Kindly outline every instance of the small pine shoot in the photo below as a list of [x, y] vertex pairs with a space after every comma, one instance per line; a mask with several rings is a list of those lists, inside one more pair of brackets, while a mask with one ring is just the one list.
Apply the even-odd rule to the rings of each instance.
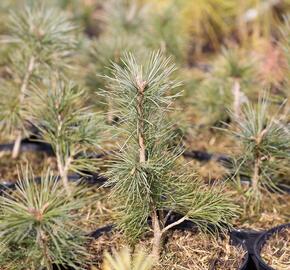
[[147, 5], [142, 5], [136, 0], [129, 1], [125, 0], [110, 0], [105, 2], [104, 9], [106, 15], [105, 20], [107, 30], [112, 34], [121, 35], [125, 33], [130, 34], [137, 33], [141, 34], [148, 19], [147, 12]]
[[[119, 226], [132, 240], [136, 240], [144, 232], [148, 230], [147, 221], [149, 216], [152, 222], [153, 240], [152, 255], [158, 262], [164, 234], [171, 228], [187, 220], [192, 220], [200, 229], [205, 230], [209, 223], [216, 229], [222, 228], [222, 224], [228, 224], [236, 209], [222, 189], [208, 188], [190, 174], [177, 162], [182, 150], [170, 146], [174, 136], [172, 132], [172, 125], [168, 123], [166, 116], [171, 107], [173, 102], [177, 95], [171, 95], [170, 91], [180, 84], [170, 79], [171, 75], [175, 70], [175, 66], [171, 62], [170, 58], [164, 58], [160, 52], [149, 53], [146, 61], [140, 63], [130, 52], [124, 57], [122, 66], [114, 64], [112, 72], [113, 76], [108, 79], [111, 84], [112, 94], [121, 118], [120, 132], [127, 137], [125, 144], [121, 146], [122, 151], [116, 154], [113, 161], [109, 166], [109, 178], [108, 185], [112, 186], [111, 196], [120, 202], [120, 217]], [[171, 211], [181, 214], [182, 218], [171, 224], [167, 223]]]
[[1, 203], [0, 210], [0, 229], [1, 227], [0, 242], [6, 247], [0, 249], [1, 267], [12, 267], [8, 269], [54, 269], [53, 266], [65, 266], [74, 269], [84, 269], [79, 266], [79, 262], [85, 263], [90, 260], [84, 244], [89, 240], [77, 225], [80, 218], [76, 210], [80, 209], [85, 206], [88, 201], [88, 189], [80, 186], [74, 186], [72, 193], [73, 199], [63, 195], [61, 184], [49, 171], [41, 177], [39, 184], [35, 181], [32, 173], [27, 169], [25, 169], [16, 185], [16, 190], [11, 193], [5, 193], [0, 199]]
[[62, 179], [65, 188], [68, 194], [70, 193], [68, 181], [68, 173], [71, 171], [81, 174], [86, 171], [92, 172], [96, 171], [96, 160], [88, 157], [87, 152], [91, 151], [93, 152], [101, 148], [100, 143], [102, 139], [103, 131], [103, 120], [99, 115], [91, 111], [89, 106], [84, 105], [87, 101], [85, 90], [80, 88], [72, 82], [64, 80], [57, 79], [54, 84], [52, 81], [45, 92], [44, 89], [34, 88], [32, 96], [33, 98], [31, 112], [34, 121], [40, 132], [42, 139], [46, 142], [52, 145], [54, 151], [56, 156], [59, 174]]
[[289, 127], [282, 124], [276, 116], [269, 117], [269, 107], [267, 103], [267, 97], [262, 97], [256, 105], [248, 103], [244, 106], [241, 117], [237, 118], [233, 117], [234, 121], [229, 130], [241, 145], [242, 153], [240, 157], [237, 157], [236, 163], [237, 169], [235, 175], [242, 176], [247, 176], [251, 181], [251, 186], [247, 192], [253, 210], [259, 210], [262, 192], [268, 190], [277, 190], [278, 188], [279, 179], [277, 179], [277, 171], [280, 165], [290, 160], [290, 144]]

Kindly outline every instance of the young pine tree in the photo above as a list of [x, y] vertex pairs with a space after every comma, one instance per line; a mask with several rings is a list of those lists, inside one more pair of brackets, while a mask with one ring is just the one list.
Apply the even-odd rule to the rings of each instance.
[[86, 106], [87, 99], [85, 90], [78, 87], [72, 82], [58, 79], [51, 83], [46, 90], [42, 88], [33, 88], [32, 100], [31, 115], [33, 116], [33, 120], [36, 124], [44, 141], [51, 144], [55, 153], [57, 161], [58, 171], [64, 186], [68, 194], [70, 194], [70, 190], [68, 182], [68, 173], [71, 171], [81, 174], [85, 171], [96, 172], [96, 160], [89, 158], [86, 154], [87, 151], [94, 151], [100, 147], [101, 135], [103, 128], [102, 120], [100, 116], [90, 110], [90, 107]]
[[15, 46], [10, 55], [9, 77], [4, 81], [0, 90], [0, 124], [1, 130], [15, 137], [15, 142], [12, 154], [13, 159], [18, 156], [22, 137], [28, 133], [27, 127], [29, 120], [29, 116], [26, 109], [31, 105], [27, 101], [27, 92], [33, 80], [40, 76], [46, 70], [54, 70], [66, 65], [65, 59], [68, 59], [76, 44], [75, 33], [76, 27], [71, 23], [66, 15], [58, 11], [40, 4], [30, 6], [26, 6], [25, 9], [16, 13], [12, 13], [8, 24], [10, 36], [5, 38], [6, 41], [11, 42], [11, 46]]
[[202, 114], [201, 116], [202, 122], [210, 125], [214, 125], [229, 121], [232, 115], [229, 112], [228, 108], [231, 108], [235, 116], [239, 116], [241, 112], [241, 107], [247, 100], [247, 96], [249, 87], [253, 81], [251, 73], [252, 71], [252, 64], [247, 58], [243, 59], [244, 55], [237, 50], [230, 49], [232, 50], [224, 50], [222, 55], [216, 62], [213, 68], [213, 72], [208, 74], [207, 78], [202, 82], [197, 93], [196, 104], [198, 111], [197, 113]]
[[[177, 161], [181, 151], [170, 147], [173, 137], [170, 124], [166, 120], [166, 115], [169, 110], [176, 95], [169, 94], [171, 90], [179, 84], [169, 78], [175, 69], [169, 58], [165, 58], [158, 52], [149, 54], [146, 61], [139, 63], [132, 54], [128, 54], [124, 57], [122, 66], [114, 64], [112, 70], [113, 77], [107, 79], [111, 82], [111, 93], [117, 105], [118, 112], [121, 117], [121, 123], [120, 130], [126, 138], [125, 144], [121, 146], [121, 151], [115, 155], [113, 162], [109, 167], [109, 180], [108, 185], [112, 186], [111, 196], [117, 200], [120, 206], [120, 213], [119, 226], [132, 240], [136, 240], [144, 231], [148, 230], [147, 221], [149, 216], [152, 222], [153, 239], [152, 254], [158, 261], [162, 244], [162, 239], [168, 230], [186, 220], [192, 220], [199, 228], [204, 230], [209, 223], [216, 229], [221, 228], [223, 224], [228, 224], [235, 211], [236, 207], [230, 203], [229, 199], [222, 190], [207, 187], [189, 174]], [[168, 225], [168, 219], [172, 211], [179, 213], [183, 217]]]
[[16, 185], [16, 190], [12, 193], [5, 193], [0, 199], [0, 227], [1, 231], [0, 238], [0, 242], [3, 248], [0, 248], [0, 267], [4, 269], [42, 269], [53, 270], [55, 265], [70, 267], [70, 269], [84, 269], [79, 264], [81, 261], [83, 265], [89, 260], [89, 256], [86, 250], [85, 244], [88, 238], [78, 225], [80, 219], [77, 210], [85, 206], [88, 202], [88, 188], [81, 186], [75, 186], [72, 193], [74, 200], [63, 195], [63, 191], [60, 183], [49, 171], [41, 177], [40, 183], [36, 183], [33, 175], [27, 168], [22, 174]]
[[246, 194], [249, 199], [250, 208], [254, 211], [259, 209], [262, 193], [268, 190], [277, 190], [278, 188], [279, 179], [277, 179], [277, 172], [281, 164], [286, 165], [290, 158], [290, 145], [289, 126], [284, 126], [276, 116], [269, 117], [269, 107], [267, 103], [267, 97], [262, 97], [256, 105], [247, 102], [242, 111], [241, 117], [237, 117], [233, 116], [232, 128], [230, 130], [231, 134], [236, 137], [241, 147], [241, 155], [236, 158], [236, 168], [235, 176], [246, 176], [251, 180], [251, 184]]

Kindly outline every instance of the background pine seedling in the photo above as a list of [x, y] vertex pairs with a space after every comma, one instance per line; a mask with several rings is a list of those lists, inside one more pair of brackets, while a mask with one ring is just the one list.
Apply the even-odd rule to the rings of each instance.
[[[113, 161], [109, 166], [109, 178], [108, 185], [112, 186], [111, 196], [119, 202], [120, 210], [119, 226], [132, 240], [136, 240], [144, 231], [148, 230], [147, 221], [149, 216], [152, 222], [153, 240], [152, 254], [158, 261], [163, 237], [168, 230], [186, 220], [193, 220], [199, 228], [205, 230], [209, 222], [216, 229], [221, 229], [223, 224], [228, 224], [236, 209], [230, 202], [228, 196], [224, 195], [222, 189], [208, 188], [187, 172], [177, 161], [181, 151], [170, 146], [173, 139], [171, 126], [166, 119], [166, 115], [177, 95], [171, 95], [170, 90], [180, 85], [169, 78], [175, 69], [169, 58], [165, 58], [158, 52], [150, 54], [146, 61], [140, 63], [132, 54], [128, 54], [124, 57], [122, 66], [113, 64], [113, 77], [108, 78], [111, 84], [112, 94], [117, 106], [118, 112], [121, 117], [120, 131], [127, 138], [125, 144], [121, 146], [121, 152], [116, 154]], [[182, 214], [182, 218], [171, 224], [166, 223], [172, 211]]]
[[290, 15], [288, 15], [288, 16], [284, 18], [285, 22], [285, 24], [280, 30], [282, 38], [280, 44], [284, 52], [286, 59], [287, 62], [285, 66], [285, 83], [283, 88], [283, 92], [284, 92], [287, 99], [287, 102], [285, 103], [284, 112], [284, 116], [287, 122], [289, 120], [290, 104], [290, 54]]
[[246, 194], [249, 199], [249, 204], [252, 210], [258, 210], [262, 196], [267, 190], [278, 190], [277, 184], [279, 183], [277, 170], [286, 163], [289, 162], [290, 154], [289, 150], [290, 148], [289, 126], [281, 124], [277, 115], [270, 117], [269, 114], [268, 98], [264, 96], [256, 105], [249, 103], [247, 103], [244, 107], [240, 118], [233, 117], [234, 121], [230, 132], [234, 135], [241, 146], [242, 152], [241, 156], [237, 158], [236, 163], [237, 168], [235, 175], [241, 176], [245, 176], [251, 181], [251, 185]]
[[[90, 57], [92, 61], [93, 70], [93, 74], [89, 78], [89, 83], [91, 88], [96, 89], [107, 89], [109, 93], [109, 86], [103, 76], [111, 76], [111, 69], [108, 67], [111, 65], [112, 61], [116, 63], [121, 64], [121, 58], [125, 51], [135, 52], [140, 51], [143, 45], [142, 40], [138, 39], [136, 35], [123, 33], [117, 35], [110, 33], [105, 33], [100, 37], [92, 42], [90, 54]], [[114, 118], [114, 102], [111, 96], [107, 95], [105, 104], [107, 105], [107, 122], [112, 125]]]
[[147, 15], [148, 10], [146, 5], [141, 5], [135, 0], [131, 1], [123, 0], [110, 0], [105, 3], [104, 8], [106, 16], [104, 16], [104, 21], [106, 24], [106, 30], [116, 34], [121, 34], [125, 33], [129, 34], [132, 33], [136, 34], [137, 33], [141, 34], [145, 30], [146, 22], [149, 19]]
[[230, 49], [228, 50], [224, 49], [222, 56], [217, 59], [214, 63], [212, 72], [210, 72], [200, 85], [197, 92], [197, 97], [194, 103], [198, 110], [202, 122], [211, 125], [217, 125], [223, 122], [231, 121], [231, 115], [229, 112], [229, 108], [238, 118], [242, 106], [248, 99], [249, 88], [252, 83], [254, 85], [252, 71], [253, 73], [253, 65], [251, 61], [237, 49]]
[[226, 87], [230, 87], [231, 91], [232, 99], [233, 103], [231, 105], [232, 110], [238, 118], [243, 103], [247, 101], [247, 97], [246, 94], [249, 87], [253, 81], [253, 62], [245, 55], [237, 49], [231, 49], [227, 50], [223, 49], [223, 53], [221, 59], [216, 63], [214, 73], [216, 77], [222, 78], [221, 82], [227, 83], [231, 86], [224, 86]]
[[9, 31], [9, 36], [2, 37], [2, 42], [10, 42], [15, 49], [11, 51], [10, 60], [9, 73], [10, 75], [2, 85], [0, 93], [0, 118], [1, 130], [11, 135], [15, 136], [15, 143], [12, 156], [17, 158], [20, 148], [21, 140], [28, 132], [27, 126], [30, 119], [26, 112], [30, 104], [27, 103], [27, 93], [32, 81], [36, 79], [47, 70], [52, 70], [61, 69], [68, 66], [65, 59], [69, 59], [76, 45], [76, 38], [75, 36], [76, 26], [71, 23], [66, 15], [59, 11], [41, 4], [28, 5], [22, 10], [15, 13], [11, 13], [8, 25]]
[[101, 117], [92, 111], [89, 106], [84, 105], [87, 101], [85, 90], [78, 87], [72, 82], [59, 79], [53, 79], [45, 92], [43, 88], [34, 88], [32, 96], [32, 100], [31, 115], [33, 115], [33, 121], [36, 123], [41, 135], [42, 139], [46, 142], [51, 144], [55, 153], [57, 161], [58, 171], [68, 195], [71, 192], [68, 184], [68, 173], [72, 171], [82, 175], [85, 171], [96, 172], [96, 160], [87, 156], [87, 151], [94, 151], [101, 148], [99, 143], [101, 142], [103, 133], [103, 121]]
[[53, 269], [53, 265], [72, 267], [72, 269], [84, 269], [79, 264], [81, 261], [83, 266], [89, 261], [89, 256], [86, 250], [85, 245], [88, 240], [85, 234], [77, 224], [80, 218], [76, 210], [83, 208], [93, 197], [88, 195], [88, 188], [81, 186], [74, 186], [72, 193], [73, 199], [63, 196], [63, 191], [61, 187], [61, 183], [49, 171], [41, 177], [39, 184], [35, 181], [32, 172], [27, 169], [25, 169], [16, 185], [16, 190], [12, 193], [5, 193], [0, 199], [1, 203], [0, 210], [0, 229], [1, 227], [0, 240], [1, 244], [5, 246], [0, 252], [1, 261], [0, 263], [1, 267], [12, 267], [8, 269]]
[[197, 110], [201, 124], [206, 124], [210, 126], [218, 126], [222, 122], [228, 122], [230, 117], [228, 112], [228, 108], [232, 107], [233, 101], [233, 97], [231, 91], [231, 85], [223, 80], [219, 78], [213, 78], [209, 79], [206, 79], [198, 86], [198, 90], [196, 94], [196, 97], [193, 103]]

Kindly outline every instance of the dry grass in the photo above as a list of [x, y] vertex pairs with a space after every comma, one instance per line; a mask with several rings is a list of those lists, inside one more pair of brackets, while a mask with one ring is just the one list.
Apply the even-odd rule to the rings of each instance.
[[269, 238], [263, 247], [261, 251], [261, 256], [266, 263], [274, 269], [277, 270], [289, 270], [290, 268], [290, 227], [283, 229], [279, 232], [276, 233]]
[[235, 247], [229, 244], [229, 240], [228, 236], [223, 239], [216, 239], [208, 235], [200, 233], [196, 233], [188, 231], [174, 231], [165, 246], [161, 264], [156, 269], [161, 270], [165, 269], [172, 270], [183, 270], [188, 269], [200, 270], [204, 269], [217, 270], [238, 269], [243, 262], [245, 251], [240, 247]]
[[11, 159], [11, 153], [6, 153], [2, 152], [0, 155], [0, 182], [5, 181], [9, 181], [14, 182], [18, 180], [18, 170], [23, 166], [30, 166], [35, 176], [40, 176], [42, 172], [47, 170], [49, 166], [54, 172], [57, 168], [55, 158], [49, 157], [45, 154], [40, 152], [25, 152], [21, 153], [17, 159]]
[[[236, 247], [229, 244], [229, 240], [228, 236], [223, 239], [216, 239], [205, 234], [188, 231], [173, 231], [165, 241], [160, 263], [158, 266], [155, 266], [154, 270], [203, 270], [207, 269], [214, 270], [227, 270], [238, 269], [243, 262], [245, 254], [245, 251], [240, 247]], [[103, 254], [106, 250], [110, 252], [115, 249], [119, 250], [126, 246], [126, 242], [122, 234], [118, 232], [111, 234], [106, 234], [91, 243], [90, 251], [94, 256], [94, 260], [96, 264], [95, 269], [101, 269]], [[147, 234], [136, 247], [137, 251], [141, 247], [149, 253], [152, 239], [151, 235]]]
[[263, 196], [263, 200], [261, 204], [261, 208], [260, 213], [252, 214], [247, 210], [246, 205], [246, 199], [240, 194], [236, 193], [233, 197], [238, 204], [242, 207], [241, 209], [242, 211], [240, 215], [234, 222], [234, 227], [239, 228], [249, 229], [256, 230], [267, 230], [271, 228], [290, 221], [290, 216], [289, 212], [290, 206], [290, 194], [278, 194], [276, 193], [266, 194]]

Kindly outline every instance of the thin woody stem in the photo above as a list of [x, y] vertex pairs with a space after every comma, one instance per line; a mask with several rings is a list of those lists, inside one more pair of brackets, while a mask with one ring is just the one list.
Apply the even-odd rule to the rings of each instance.
[[159, 219], [157, 213], [156, 209], [154, 209], [151, 216], [152, 217], [152, 221], [153, 233], [154, 234], [152, 250], [151, 254], [155, 261], [158, 262], [160, 258], [161, 242], [163, 232], [162, 231], [160, 227]]
[[258, 188], [258, 186], [260, 175], [259, 177], [260, 171], [261, 160], [259, 156], [260, 155], [256, 156], [254, 163], [254, 171], [252, 181], [252, 186], [254, 191], [257, 192]]
[[69, 167], [71, 163], [72, 160], [71, 155], [66, 161], [64, 165], [61, 156], [62, 156], [60, 150], [59, 144], [57, 144], [56, 149], [57, 164], [60, 176], [63, 183], [65, 189], [68, 195], [72, 194], [68, 183], [68, 173]]
[[180, 224], [189, 218], [186, 217], [188, 216], [185, 216], [181, 218], [175, 222], [174, 222], [170, 224], [164, 228], [162, 229], [162, 233], [164, 233], [170, 229]]
[[232, 93], [234, 98], [234, 101], [233, 108], [235, 116], [238, 119], [240, 116], [241, 102], [242, 94], [241, 96], [240, 84], [239, 79], [235, 78], [234, 81], [232, 89]]
[[12, 153], [12, 158], [15, 159], [18, 157], [20, 150], [22, 137], [22, 133], [20, 129], [16, 130], [16, 137], [13, 148]]
[[[26, 72], [22, 81], [21, 88], [20, 86], [19, 104], [20, 106], [23, 104], [25, 97], [29, 80], [31, 75], [32, 75], [35, 65], [35, 60], [34, 56], [31, 56], [28, 64]], [[18, 157], [20, 150], [22, 135], [22, 133], [20, 129], [18, 129], [14, 145], [12, 152], [12, 158], [14, 158], [14, 159]]]
[[144, 96], [144, 92], [146, 84], [146, 82], [142, 81], [138, 81], [138, 90], [137, 103], [138, 123], [138, 133], [139, 153], [139, 159], [140, 163], [145, 163], [146, 159], [145, 139], [144, 136], [144, 115], [143, 108]]
[[[257, 192], [258, 192], [258, 188], [260, 177], [261, 158], [261, 157], [259, 153], [256, 153], [254, 163], [254, 170], [252, 180], [252, 186], [254, 191]], [[258, 137], [253, 138], [255, 141], [257, 146], [261, 143], [265, 135], [266, 135], [268, 130], [267, 129], [263, 129], [257, 136]]]
[[48, 270], [52, 270], [53, 269], [51, 264], [51, 260], [49, 255], [48, 248], [47, 238], [41, 230], [42, 229], [38, 229], [38, 241], [43, 253], [44, 262], [46, 267]]

